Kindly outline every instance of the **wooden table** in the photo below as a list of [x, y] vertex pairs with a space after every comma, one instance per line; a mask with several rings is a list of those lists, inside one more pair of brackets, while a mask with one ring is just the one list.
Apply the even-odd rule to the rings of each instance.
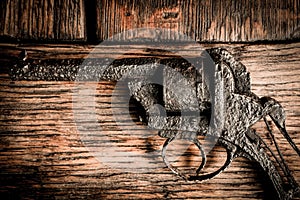
[[[134, 173], [116, 169], [100, 162], [94, 156], [82, 143], [74, 116], [74, 111], [72, 107], [75, 83], [67, 81], [11, 81], [7, 73], [9, 66], [2, 68], [1, 79], [1, 107], [0, 128], [1, 132], [0, 171], [1, 193], [14, 198], [55, 198], [62, 199], [71, 198], [78, 199], [82, 198], [97, 199], [161, 199], [174, 198], [206, 199], [210, 198], [219, 199], [261, 199], [274, 193], [270, 188], [259, 167], [254, 163], [243, 158], [236, 159], [229, 169], [214, 179], [201, 183], [192, 181], [186, 182], [172, 173], [164, 166], [159, 158], [155, 159], [157, 168], [150, 169], [145, 172]], [[280, 44], [248, 44], [204, 44], [204, 48], [223, 47], [227, 49], [246, 66], [251, 75], [252, 87], [253, 92], [260, 96], [270, 96], [278, 100], [286, 110], [287, 118], [287, 130], [298, 146], [300, 142], [299, 131], [300, 89], [300, 43]], [[164, 141], [155, 132], [148, 138], [138, 137], [138, 128], [143, 125], [138, 123], [136, 127], [129, 127], [129, 131], [120, 135], [122, 127], [115, 124], [110, 105], [111, 94], [114, 89], [114, 83], [101, 81], [97, 85], [97, 97], [99, 117], [99, 126], [103, 126], [103, 133], [119, 140], [118, 144], [126, 151], [136, 152], [136, 156], [142, 158], [146, 154], [149, 142], [153, 150], [160, 150]], [[45, 45], [23, 45], [1, 44], [1, 52], [4, 58], [9, 58], [20, 53], [22, 49], [26, 49], [31, 57], [43, 57], [43, 53], [49, 58], [60, 56], [58, 59], [84, 57], [93, 49], [94, 45], [57, 45], [53, 44]], [[287, 161], [297, 181], [300, 181], [300, 170], [299, 159], [281, 136], [277, 133], [277, 138]], [[213, 170], [220, 166], [224, 160], [223, 148], [216, 147], [209, 156], [209, 170]], [[197, 156], [198, 152], [191, 146], [185, 154], [190, 160], [187, 166], [195, 167], [200, 160]], [[258, 123], [255, 129], [263, 135], [268, 131], [262, 123]], [[179, 164], [186, 165], [183, 155]], [[272, 125], [272, 129], [276, 132], [276, 128]], [[106, 52], [105, 47], [101, 51]]]

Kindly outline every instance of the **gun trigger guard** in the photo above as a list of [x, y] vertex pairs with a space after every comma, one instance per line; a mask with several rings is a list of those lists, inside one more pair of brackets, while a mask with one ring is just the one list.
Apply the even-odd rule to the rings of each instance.
[[238, 152], [234, 150], [227, 148], [225, 148], [227, 153], [227, 157], [225, 162], [222, 167], [221, 167], [217, 170], [214, 172], [206, 174], [200, 175], [198, 175], [198, 170], [196, 176], [193, 176], [189, 177], [189, 180], [205, 181], [213, 178], [218, 175], [222, 172], [229, 167], [234, 158], [238, 155]]
[[[162, 157], [164, 162], [169, 169], [174, 173], [181, 177], [185, 180], [189, 180], [189, 178], [185, 175], [181, 173], [180, 172], [177, 167], [174, 166], [167, 160], [166, 155], [166, 151], [169, 144], [175, 139], [176, 139], [176, 136], [175, 136], [171, 138], [167, 138], [167, 139], [164, 144], [162, 150]], [[192, 142], [197, 146], [200, 151], [202, 159], [201, 163], [197, 170], [196, 171], [197, 174], [203, 169], [206, 163], [206, 155], [203, 148], [202, 147], [198, 139], [196, 138], [192, 139], [186, 139]]]

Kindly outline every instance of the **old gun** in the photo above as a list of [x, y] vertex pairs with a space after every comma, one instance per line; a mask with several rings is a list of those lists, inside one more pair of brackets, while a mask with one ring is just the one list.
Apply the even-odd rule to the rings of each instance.
[[[179, 66], [172, 66], [184, 76], [185, 84], [191, 86], [190, 96], [182, 96], [179, 89], [177, 94], [160, 85], [167, 86], [178, 81], [172, 70], [160, 66], [166, 64], [159, 59], [151, 59], [137, 66], [131, 65], [130, 62], [126, 64], [112, 64], [100, 73], [95, 69], [94, 77], [101, 75], [101, 79], [117, 81], [122, 77], [127, 76], [129, 89], [133, 98], [142, 105], [146, 114], [142, 117], [148, 126], [159, 131], [159, 135], [166, 139], [162, 149], [162, 158], [170, 170], [187, 180], [206, 180], [214, 177], [226, 169], [236, 157], [243, 156], [257, 162], [262, 168], [271, 180], [280, 199], [289, 199], [299, 192], [299, 186], [287, 165], [266, 119], [268, 115], [299, 156], [300, 150], [292, 140], [286, 130], [284, 109], [276, 100], [269, 97], [260, 98], [250, 91], [250, 75], [243, 64], [239, 62], [225, 49], [216, 48], [208, 50], [202, 55], [211, 57], [214, 62], [213, 85], [207, 79], [205, 69], [198, 70], [189, 65]], [[166, 157], [166, 151], [169, 144], [176, 139], [183, 139], [191, 141], [198, 147], [202, 155], [202, 162], [196, 171], [196, 175], [187, 177], [176, 168], [170, 164]], [[61, 63], [56, 66], [59, 70], [54, 73], [41, 64], [28, 61], [24, 58], [20, 59], [11, 72], [12, 79], [47, 80], [56, 80], [75, 79], [78, 68], [76, 68], [82, 61], [76, 61], [73, 65], [72, 71], [63, 65], [70, 65], [70, 63]], [[201, 143], [197, 138], [199, 135], [208, 136], [216, 140], [216, 142], [226, 148], [227, 158], [223, 166], [215, 172], [207, 174], [200, 174], [206, 163], [206, 155]], [[263, 118], [277, 151], [279, 155], [275, 154], [259, 135], [251, 127]], [[161, 116], [159, 110], [155, 109], [158, 104], [162, 104], [167, 112], [167, 116]], [[152, 77], [161, 77], [161, 85], [148, 79]], [[286, 185], [275, 164], [279, 165], [287, 181]], [[127, 73], [138, 67], [135, 73]], [[195, 97], [197, 104], [194, 108]], [[82, 77], [88, 79], [91, 77]], [[97, 66], [94, 62], [92, 65]]]

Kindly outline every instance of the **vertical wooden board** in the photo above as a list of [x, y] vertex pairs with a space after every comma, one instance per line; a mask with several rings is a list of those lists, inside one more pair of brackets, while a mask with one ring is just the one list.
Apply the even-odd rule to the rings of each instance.
[[187, 1], [181, 1], [180, 9], [180, 13], [183, 13], [180, 23], [182, 25], [180, 31], [194, 38], [198, 41], [238, 42], [246, 41], [273, 40], [300, 39], [300, 0], [289, 0], [285, 1], [281, 0], [260, 0], [256, 1], [248, 0], [243, 1], [217, 0], [197, 1], [199, 0], [189, 0]]
[[0, 23], [0, 32], [2, 33], [4, 29], [4, 23], [5, 25], [4, 21], [6, 13], [5, 7], [6, 9], [7, 0], [3, 0], [1, 1], [0, 2], [0, 11], [1, 9], [0, 16], [0, 20], [1, 18]]
[[84, 0], [4, 0], [0, 4], [3, 11], [0, 15], [0, 35], [5, 38], [10, 38], [22, 40], [56, 40], [71, 41], [86, 40], [85, 25]]
[[[179, 23], [179, 17], [178, 13], [179, 9], [177, 0], [172, 0], [164, 1], [158, 0], [150, 1], [128, 0], [97, 0], [97, 34], [98, 40], [104, 40], [109, 38], [113, 36], [121, 39], [129, 38], [142, 33], [137, 31], [129, 31], [138, 28], [161, 28], [173, 30], [177, 31]], [[127, 33], [119, 36], [115, 35], [124, 31], [128, 31]], [[175, 37], [170, 35], [169, 37]]]
[[[256, 1], [248, 0], [243, 1], [219, 0], [172, 0], [166, 1], [160, 0], [148, 1], [126, 0], [97, 0], [97, 34], [98, 40], [104, 40], [118, 33], [137, 28], [165, 28], [185, 34], [198, 41], [207, 42], [205, 41], [228, 42], [238, 42], [266, 40], [272, 41], [273, 40], [300, 39], [300, 0], [260, 0]], [[133, 32], [132, 35], [137, 34]]]

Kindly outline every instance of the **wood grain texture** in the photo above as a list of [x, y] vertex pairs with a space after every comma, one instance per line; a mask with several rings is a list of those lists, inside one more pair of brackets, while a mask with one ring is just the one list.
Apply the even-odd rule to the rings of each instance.
[[[0, 83], [0, 193], [11, 198], [42, 199], [192, 199], [265, 199], [273, 193], [258, 167], [255, 163], [242, 158], [235, 160], [229, 169], [214, 179], [202, 183], [196, 182], [185, 182], [165, 168], [161, 161], [158, 153], [153, 159], [153, 164], [144, 172], [135, 173], [127, 172], [123, 169], [116, 169], [109, 160], [99, 161], [85, 147], [80, 134], [73, 107], [76, 83], [72, 82], [22, 81], [11, 82], [5, 70], [1, 72]], [[300, 116], [300, 43], [290, 44], [263, 44], [259, 45], [243, 44], [205, 44], [204, 48], [223, 47], [227, 49], [246, 66], [252, 77], [252, 91], [260, 96], [270, 96], [278, 100], [286, 110], [287, 118], [286, 122], [288, 131], [298, 147], [300, 146], [300, 128], [299, 124]], [[111, 107], [111, 95], [115, 88], [115, 83], [107, 82], [85, 83], [84, 87], [91, 88], [95, 87], [97, 119], [103, 130], [104, 139], [110, 138], [106, 144], [119, 150], [136, 153], [137, 159], [161, 149], [164, 140], [158, 137], [156, 133], [141, 137], [142, 124], [138, 123], [134, 126], [129, 126], [128, 119], [124, 116], [125, 121], [117, 126]], [[81, 58], [87, 56], [95, 47], [91, 45], [82, 46], [76, 45], [42, 45], [38, 46], [2, 44], [0, 50], [3, 55], [0, 59], [1, 67], [6, 64], [9, 69], [9, 61], [23, 49], [27, 49], [31, 57], [39, 58], [43, 57], [60, 59], [67, 58]], [[287, 161], [298, 183], [300, 182], [300, 166], [299, 157], [287, 146], [287, 142], [277, 133], [277, 138]], [[179, 160], [176, 164], [182, 167], [195, 167], [200, 160], [197, 156], [198, 152], [191, 146]], [[221, 165], [224, 158], [224, 151], [218, 146], [209, 156], [208, 171], [214, 170]], [[105, 46], [96, 50], [99, 57], [112, 56], [138, 56], [136, 55], [123, 55], [124, 50]], [[265, 138], [266, 129], [261, 122], [254, 127]], [[128, 108], [128, 103], [119, 101], [118, 107]], [[132, 46], [131, 51], [141, 52], [142, 47]], [[86, 107], [82, 107], [81, 111], [89, 107], [91, 99], [85, 99]], [[187, 149], [179, 145], [175, 146], [178, 153]], [[135, 109], [134, 105], [130, 104], [133, 119]], [[119, 93], [126, 92], [125, 87], [120, 89]], [[90, 129], [91, 134], [98, 131]], [[94, 142], [101, 141], [101, 136]], [[4, 57], [7, 53], [12, 57]], [[81, 123], [89, 123], [88, 119]], [[108, 154], [107, 159], [112, 156]], [[271, 128], [276, 132], [275, 127]]]
[[[161, 28], [185, 34], [198, 41], [209, 42], [215, 41], [218, 42], [241, 42], [263, 40], [282, 40], [299, 38], [300, 16], [300, 0], [290, 0], [286, 1], [278, 0], [264, 0], [254, 1], [248, 0], [244, 1], [216, 0], [190, 0], [186, 1], [180, 0], [171, 0], [167, 1], [161, 0], [150, 1], [124, 0], [97, 0], [97, 32], [98, 40], [104, 40], [116, 34], [138, 28]], [[121, 37], [125, 38], [139, 33], [135, 31], [126, 33]], [[176, 33], [168, 35], [171, 38], [176, 38]]]
[[0, 35], [5, 38], [9, 38], [21, 40], [45, 40], [49, 41], [53, 40], [68, 41], [79, 41], [86, 40], [85, 19], [84, 4], [83, 0], [41, 0], [4, 0], [0, 2], [1, 11], [0, 18]]
[[[16, 40], [32, 40], [36, 41], [40, 40], [73, 41], [84, 41], [88, 40], [94, 42], [107, 39], [113, 35], [138, 28], [160, 28], [174, 31], [174, 33], [167, 33], [169, 38], [177, 38], [177, 32], [185, 34], [198, 41], [207, 42], [245, 42], [263, 40], [272, 40], [300, 39], [300, 23], [299, 0], [292, 0], [284, 1], [280, 0], [240, 1], [202, 0], [204, 1], [190, 0], [186, 1], [180, 0], [171, 0], [165, 1], [161, 0], [149, 1], [125, 0], [94, 0], [90, 1], [78, 0], [74, 1], [70, 0], [65, 1], [59, 0], [31, 0], [27, 1], [23, 0], [19, 1], [15, 0], [4, 0], [0, 2], [0, 7], [2, 11], [0, 14], [0, 34], [2, 38], [12, 38]], [[138, 34], [135, 30], [120, 36], [123, 39]]]

